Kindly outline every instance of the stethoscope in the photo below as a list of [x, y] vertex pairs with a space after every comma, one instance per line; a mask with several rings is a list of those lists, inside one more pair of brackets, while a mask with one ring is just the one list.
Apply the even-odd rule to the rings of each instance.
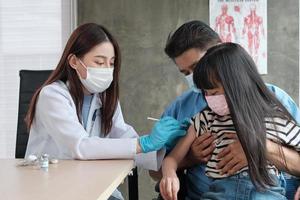
[[95, 121], [97, 116], [97, 112], [100, 111], [100, 107], [99, 109], [96, 109], [93, 114], [91, 124], [89, 128], [89, 132], [88, 130], [89, 136], [91, 136], [93, 127], [94, 127]]

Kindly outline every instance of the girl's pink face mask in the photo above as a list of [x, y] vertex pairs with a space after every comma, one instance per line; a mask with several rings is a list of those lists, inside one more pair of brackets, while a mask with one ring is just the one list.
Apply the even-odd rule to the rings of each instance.
[[230, 114], [230, 113], [227, 102], [226, 103], [226, 99], [223, 93], [219, 95], [211, 95], [209, 96], [205, 95], [206, 100], [210, 109], [217, 114], [221, 116], [227, 115]]

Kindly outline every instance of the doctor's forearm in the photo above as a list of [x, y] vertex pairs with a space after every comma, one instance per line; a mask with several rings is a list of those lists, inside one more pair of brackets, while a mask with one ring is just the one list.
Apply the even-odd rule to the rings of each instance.
[[[269, 140], [267, 140], [267, 154], [268, 160], [272, 162], [279, 170], [282, 170], [287, 172], [291, 174], [296, 176], [300, 176], [300, 167], [299, 169], [300, 163], [300, 154], [296, 151], [292, 149], [285, 147], [282, 146], [282, 150], [285, 160], [282, 157], [280, 147], [280, 145], [273, 142]], [[285, 166], [285, 161], [286, 159], [286, 164]]]

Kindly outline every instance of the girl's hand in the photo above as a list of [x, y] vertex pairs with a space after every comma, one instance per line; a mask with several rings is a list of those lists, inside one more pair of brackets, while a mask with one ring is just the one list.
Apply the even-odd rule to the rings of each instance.
[[168, 174], [161, 179], [160, 184], [160, 192], [164, 199], [167, 200], [177, 200], [177, 194], [179, 190], [180, 186], [179, 180], [176, 174], [176, 172], [171, 172], [173, 173]]

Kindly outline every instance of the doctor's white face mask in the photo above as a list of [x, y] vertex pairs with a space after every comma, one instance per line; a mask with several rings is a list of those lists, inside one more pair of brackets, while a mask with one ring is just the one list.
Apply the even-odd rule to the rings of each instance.
[[86, 79], [81, 78], [79, 74], [79, 77], [81, 82], [87, 90], [91, 93], [100, 93], [104, 91], [109, 87], [113, 80], [113, 72], [114, 68], [112, 67], [106, 68], [92, 67], [86, 66], [79, 58], [79, 61], [86, 70], [87, 70], [86, 75]]

